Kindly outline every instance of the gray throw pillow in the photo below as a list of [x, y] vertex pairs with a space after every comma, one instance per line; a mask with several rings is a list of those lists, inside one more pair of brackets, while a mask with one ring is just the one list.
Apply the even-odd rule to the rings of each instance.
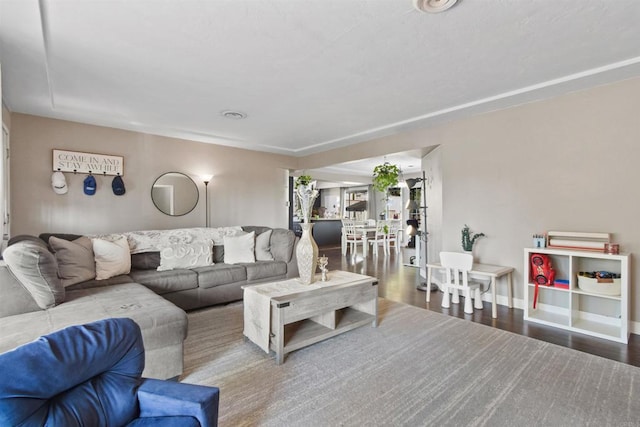
[[57, 272], [57, 263], [54, 255], [49, 251], [44, 242], [40, 243], [26, 240], [7, 247], [3, 253], [3, 257], [9, 269], [30, 294], [40, 308], [46, 309], [64, 302], [65, 291]]
[[255, 256], [257, 261], [267, 261], [274, 260], [273, 256], [270, 249], [270, 241], [271, 235], [273, 230], [268, 230], [256, 236], [255, 252]]
[[87, 237], [83, 236], [77, 239], [70, 241], [52, 236], [49, 239], [49, 245], [53, 249], [58, 265], [58, 276], [62, 279], [62, 283], [64, 287], [94, 279], [96, 276], [96, 269], [92, 241]]

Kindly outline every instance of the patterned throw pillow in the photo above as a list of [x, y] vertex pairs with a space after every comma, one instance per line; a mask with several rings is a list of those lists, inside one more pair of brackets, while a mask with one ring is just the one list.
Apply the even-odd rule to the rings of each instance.
[[175, 244], [161, 249], [160, 254], [161, 260], [157, 271], [161, 271], [184, 268], [185, 269], [213, 265], [212, 256], [212, 251], [213, 241], [208, 242], [185, 244]]

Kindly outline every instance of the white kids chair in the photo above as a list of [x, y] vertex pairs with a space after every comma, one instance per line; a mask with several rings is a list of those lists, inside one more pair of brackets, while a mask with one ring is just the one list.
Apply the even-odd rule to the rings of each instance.
[[[472, 269], [473, 263], [473, 257], [471, 254], [452, 252], [440, 252], [440, 259], [442, 267], [446, 269], [446, 277], [445, 281], [442, 285], [444, 294], [442, 298], [442, 307], [446, 308], [450, 308], [449, 295], [450, 290], [452, 291], [451, 302], [455, 304], [459, 303], [460, 290], [465, 297], [464, 312], [468, 314], [473, 314], [473, 309], [483, 309], [481, 296], [480, 283], [476, 282], [469, 282], [468, 277], [468, 272]], [[472, 291], [474, 302], [473, 308], [471, 303]]]

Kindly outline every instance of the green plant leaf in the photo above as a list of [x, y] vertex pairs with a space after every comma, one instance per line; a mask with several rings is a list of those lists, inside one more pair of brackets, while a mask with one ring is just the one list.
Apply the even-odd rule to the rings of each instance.
[[375, 190], [385, 194], [389, 188], [393, 187], [398, 185], [398, 179], [400, 172], [399, 166], [385, 162], [384, 164], [376, 166], [373, 171], [373, 186]]

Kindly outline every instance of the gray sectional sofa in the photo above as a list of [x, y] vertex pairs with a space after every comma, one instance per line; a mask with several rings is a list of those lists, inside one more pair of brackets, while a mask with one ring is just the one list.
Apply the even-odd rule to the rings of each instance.
[[180, 376], [183, 368], [183, 343], [187, 333], [187, 310], [242, 300], [242, 286], [298, 276], [295, 248], [298, 239], [291, 230], [251, 226], [241, 227], [246, 232], [255, 232], [256, 236], [271, 230], [269, 250], [272, 260], [228, 264], [224, 262], [224, 245], [216, 245], [212, 247], [214, 265], [158, 271], [161, 260], [159, 251], [138, 252], [131, 255], [131, 271], [127, 274], [117, 275], [104, 280], [89, 280], [62, 287], [55, 256], [46, 243], [52, 235], [72, 242], [80, 235], [58, 234], [41, 234], [40, 239], [33, 237], [17, 239], [11, 246], [11, 262], [23, 265], [22, 271], [17, 267], [0, 266], [0, 352], [4, 352], [51, 332], [71, 325], [82, 324], [109, 317], [130, 317], [140, 325], [146, 350], [145, 376], [164, 379]]

